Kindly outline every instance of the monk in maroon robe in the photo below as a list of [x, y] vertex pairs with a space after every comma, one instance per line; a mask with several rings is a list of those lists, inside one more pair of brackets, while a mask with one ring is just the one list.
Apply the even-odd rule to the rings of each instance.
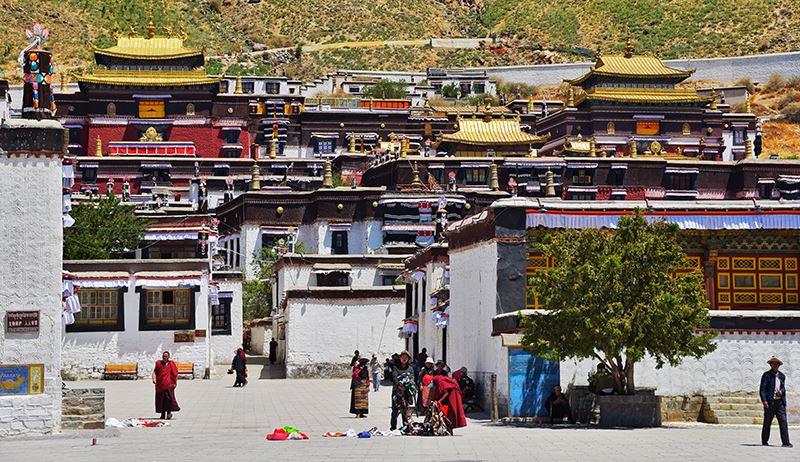
[[433, 388], [431, 392], [431, 400], [436, 401], [440, 404], [444, 404], [448, 406], [446, 416], [448, 420], [448, 426], [451, 430], [457, 428], [465, 427], [467, 425], [465, 415], [463, 409], [461, 389], [455, 379], [445, 376], [432, 376]]
[[172, 419], [172, 413], [181, 410], [176, 400], [174, 391], [177, 385], [178, 371], [176, 363], [170, 360], [170, 353], [166, 351], [162, 354], [162, 359], [156, 363], [152, 376], [153, 383], [155, 384], [156, 412], [160, 414], [160, 418], [164, 419], [166, 413], [166, 419]]

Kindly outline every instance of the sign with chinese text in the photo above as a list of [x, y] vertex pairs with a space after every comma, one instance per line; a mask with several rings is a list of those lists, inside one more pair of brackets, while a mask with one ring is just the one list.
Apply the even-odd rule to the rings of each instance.
[[40, 311], [36, 310], [37, 311], [8, 311], [6, 317], [6, 333], [18, 333], [39, 332]]
[[195, 331], [178, 331], [174, 333], [174, 343], [193, 343], [195, 340]]
[[22, 364], [20, 365], [0, 365], [0, 395], [12, 395], [39, 394], [43, 393], [44, 381], [44, 368], [43, 364]]

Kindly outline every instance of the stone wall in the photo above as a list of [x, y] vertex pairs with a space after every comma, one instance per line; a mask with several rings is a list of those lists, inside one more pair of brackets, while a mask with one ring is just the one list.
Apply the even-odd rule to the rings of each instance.
[[[681, 69], [697, 69], [690, 79], [697, 80], [709, 80], [733, 82], [743, 77], [748, 77], [757, 82], [764, 82], [774, 73], [790, 76], [800, 74], [800, 52], [783, 53], [721, 58], [670, 60], [665, 61], [665, 65]], [[491, 78], [534, 85], [557, 84], [566, 79], [574, 79], [587, 72], [594, 62], [581, 63], [511, 66], [487, 68], [470, 68], [466, 70], [487, 71]]]
[[61, 428], [65, 430], [88, 429], [101, 429], [105, 428], [105, 389], [101, 388], [84, 388], [80, 389], [72, 389], [63, 391], [61, 419], [62, 418]]
[[[58, 122], [7, 120], [0, 128], [0, 216], [3, 234], [0, 244], [0, 364], [44, 364], [44, 393], [32, 395], [0, 395], [0, 438], [25, 433], [50, 433], [60, 428], [61, 389], [60, 370], [61, 307], [62, 225], [62, 174], [60, 152], [63, 142], [63, 130]], [[39, 332], [7, 334], [5, 324], [7, 311], [33, 311], [40, 311]]]

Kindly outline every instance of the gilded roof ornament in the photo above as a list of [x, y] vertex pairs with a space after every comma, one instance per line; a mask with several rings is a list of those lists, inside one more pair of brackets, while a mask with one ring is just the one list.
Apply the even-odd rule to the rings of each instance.
[[635, 51], [635, 50], [632, 39], [630, 35], [628, 35], [626, 42], [624, 57], [627, 58], [632, 58]]
[[153, 21], [152, 6], [148, 5], [147, 12], [148, 21], [147, 26], [147, 37], [148, 39], [152, 39], [155, 35], [155, 27]]

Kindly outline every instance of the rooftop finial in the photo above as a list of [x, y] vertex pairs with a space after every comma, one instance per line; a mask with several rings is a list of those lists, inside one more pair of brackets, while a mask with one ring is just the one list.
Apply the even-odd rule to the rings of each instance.
[[626, 58], [630, 58], [632, 57], [635, 50], [634, 47], [632, 39], [630, 35], [628, 35], [626, 42], [626, 44], [624, 56]]
[[152, 7], [148, 5], [147, 12], [148, 19], [147, 28], [147, 37], [148, 39], [152, 39], [154, 37], [155, 33], [155, 27], [153, 21]]
[[571, 85], [568, 89], [568, 93], [567, 106], [569, 107], [573, 107], [575, 106], [574, 95], [574, 90], [572, 86]]

